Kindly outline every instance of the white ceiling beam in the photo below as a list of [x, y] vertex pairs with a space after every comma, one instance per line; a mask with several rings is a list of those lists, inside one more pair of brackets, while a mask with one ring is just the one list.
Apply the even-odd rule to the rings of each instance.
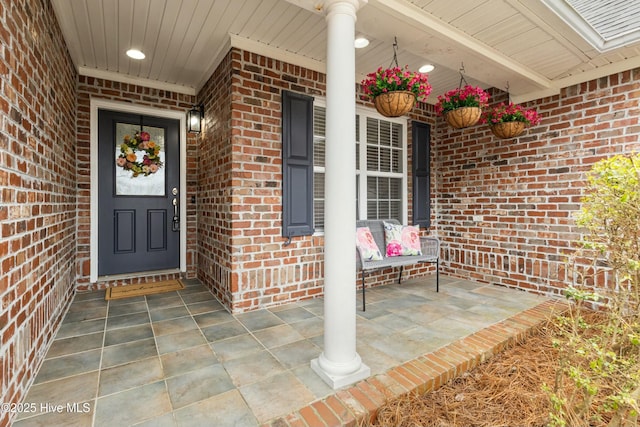
[[[383, 12], [411, 25], [420, 30], [446, 40], [454, 45], [463, 52], [480, 57], [485, 61], [508, 72], [517, 74], [542, 90], [553, 88], [553, 84], [551, 80], [513, 60], [507, 56], [450, 25], [408, 2], [399, 0], [369, 0], [369, 5], [378, 9]], [[458, 64], [443, 64], [455, 70]]]
[[583, 53], [590, 50], [591, 46], [581, 37], [544, 3], [528, 0], [506, 0], [508, 4], [529, 20], [535, 25], [551, 35], [564, 47], [583, 62], [588, 62], [590, 57]]

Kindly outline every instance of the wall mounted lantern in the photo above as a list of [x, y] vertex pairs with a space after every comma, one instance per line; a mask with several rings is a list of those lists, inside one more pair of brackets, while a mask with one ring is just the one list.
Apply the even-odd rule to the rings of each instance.
[[187, 131], [190, 133], [200, 133], [202, 130], [202, 124], [204, 113], [204, 105], [197, 106], [199, 105], [195, 105], [187, 112]]

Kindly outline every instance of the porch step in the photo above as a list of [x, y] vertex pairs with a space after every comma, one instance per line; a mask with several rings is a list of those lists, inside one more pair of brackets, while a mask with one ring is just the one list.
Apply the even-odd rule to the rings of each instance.
[[412, 392], [423, 393], [437, 389], [446, 383], [508, 348], [520, 343], [535, 332], [537, 326], [568, 309], [567, 303], [560, 300], [549, 300], [434, 351], [402, 364], [383, 373], [371, 377], [356, 384], [310, 404], [285, 416], [279, 417], [265, 423], [260, 427], [312, 427], [355, 426], [374, 417], [378, 409], [388, 401]]

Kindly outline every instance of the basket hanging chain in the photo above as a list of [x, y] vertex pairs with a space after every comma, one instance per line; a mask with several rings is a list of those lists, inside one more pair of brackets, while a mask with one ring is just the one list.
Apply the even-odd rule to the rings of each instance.
[[507, 80], [506, 86], [507, 98], [508, 104], [511, 104], [509, 88], [509, 83]]
[[465, 85], [469, 85], [468, 84], [463, 74], [465, 70], [464, 68], [464, 64], [462, 62], [459, 71], [460, 76], [459, 89], [458, 87], [459, 91], [462, 87], [462, 86], [463, 81]]
[[392, 68], [391, 67], [395, 62], [395, 65], [398, 69], [399, 67], [397, 57], [397, 47], [398, 49], [397, 37], [394, 36], [393, 51], [393, 57], [391, 62], [388, 68]]

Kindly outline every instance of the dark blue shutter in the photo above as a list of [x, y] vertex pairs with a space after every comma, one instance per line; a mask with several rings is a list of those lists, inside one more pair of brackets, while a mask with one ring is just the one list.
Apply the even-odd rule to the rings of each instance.
[[283, 236], [288, 237], [313, 234], [314, 230], [313, 225], [313, 97], [292, 92], [282, 91], [282, 134], [283, 192], [282, 196], [283, 204]]
[[426, 228], [430, 227], [430, 125], [414, 121], [412, 124], [412, 162], [413, 184], [413, 224]]

